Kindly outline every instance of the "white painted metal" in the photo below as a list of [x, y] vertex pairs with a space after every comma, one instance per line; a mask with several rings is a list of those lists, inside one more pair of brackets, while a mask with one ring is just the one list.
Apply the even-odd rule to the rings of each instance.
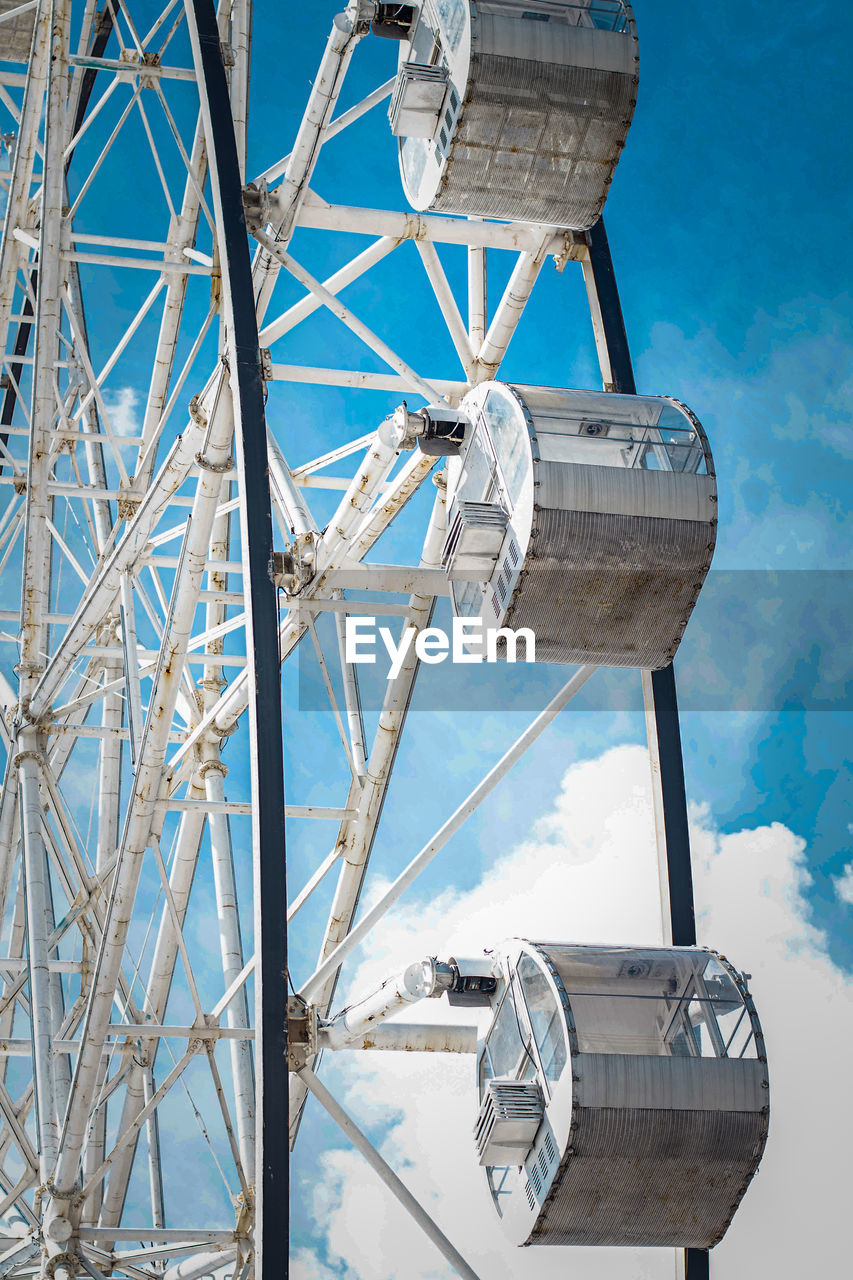
[[[30, 1243], [0, 1238], [0, 1273], [24, 1276], [229, 1277], [252, 1280], [255, 1092], [253, 958], [242, 947], [251, 930], [252, 793], [246, 761], [247, 651], [238, 490], [232, 463], [234, 416], [220, 315], [221, 277], [202, 108], [196, 97], [181, 0], [108, 6], [114, 31], [101, 55], [94, 56], [95, 0], [38, 0], [28, 75], [3, 72], [0, 107], [17, 135], [0, 258], [0, 406], [12, 390], [16, 401], [0, 463], [0, 617], [20, 649], [2, 669], [4, 783], [0, 806], [0, 1218], [13, 1209], [36, 1231]], [[332, 839], [292, 885], [289, 918], [301, 929], [312, 894], [328, 889], [328, 921], [310, 945], [317, 967], [303, 987], [321, 1021], [314, 1048], [474, 1053], [476, 1029], [458, 1024], [370, 1026], [380, 1005], [339, 1021], [334, 999], [340, 966], [587, 679], [593, 668], [581, 669], [413, 860], [405, 836], [395, 842], [392, 888], [354, 925], [420, 664], [413, 645], [373, 717], [362, 710], [357, 669], [345, 660], [345, 614], [377, 613], [421, 632], [446, 588], [440, 564], [446, 529], [446, 481], [434, 458], [403, 452], [400, 427], [377, 421], [404, 398], [459, 403], [472, 386], [496, 374], [548, 261], [583, 261], [586, 248], [561, 229], [329, 203], [318, 193], [326, 145], [346, 156], [349, 126], [371, 118], [381, 139], [390, 80], [336, 117], [344, 77], [374, 10], [369, 0], [353, 0], [334, 23], [291, 152], [270, 164], [248, 196], [258, 323], [266, 363], [273, 514], [294, 575], [279, 592], [281, 661], [292, 666], [316, 634], [340, 718], [342, 749], [324, 768], [322, 805], [294, 777], [287, 800], [288, 838], [299, 864], [303, 828], [334, 822]], [[297, 434], [277, 436], [293, 387], [340, 386], [370, 402], [350, 440], [337, 424], [316, 458]], [[290, 1083], [293, 1140], [309, 1090], [322, 1101], [461, 1274], [474, 1275], [316, 1079], [314, 1054]], [[251, 28], [249, 0], [223, 0], [219, 7], [239, 161], [245, 173]], [[198, 1168], [227, 1185], [215, 1230], [199, 1227], [191, 1186], [175, 1193], [174, 1124], [199, 1129]], [[397, 320], [416, 291], [445, 326], [455, 362], [428, 372]], [[392, 308], [350, 304], [339, 295], [397, 255], [411, 254]], [[361, 369], [358, 359], [317, 342], [309, 357], [302, 338], [316, 317], [332, 317], [386, 373]], [[303, 231], [334, 245], [344, 236], [372, 237], [356, 256], [331, 255], [322, 280], [302, 264]], [[486, 258], [511, 254], [507, 288], [488, 305]], [[389, 563], [385, 533], [408, 521], [410, 564]], [[102, 288], [107, 270], [129, 301], [121, 314], [110, 310]], [[15, 354], [27, 305], [35, 309], [34, 342]], [[435, 471], [430, 517], [413, 499]], [[467, 298], [456, 291], [452, 254], [464, 259]], [[125, 183], [130, 161], [138, 175], [135, 193]], [[96, 72], [88, 101], [84, 71]], [[258, 6], [254, 34], [266, 36]]]

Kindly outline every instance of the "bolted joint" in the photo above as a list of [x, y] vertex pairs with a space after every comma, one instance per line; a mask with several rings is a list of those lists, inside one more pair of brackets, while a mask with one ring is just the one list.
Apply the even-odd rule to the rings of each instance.
[[[130, 492], [125, 484], [121, 484], [122, 495], [118, 498], [117, 506], [119, 519], [129, 521], [133, 519], [142, 500], [142, 495], [137, 493]], [[134, 477], [130, 476], [129, 482], [132, 486]]]
[[304, 1067], [317, 1053], [317, 1016], [316, 1007], [309, 1004], [296, 994], [288, 996], [287, 1007], [287, 1058], [289, 1071], [297, 1071]]
[[281, 588], [289, 595], [293, 595], [313, 577], [316, 557], [316, 551], [312, 535], [291, 544], [289, 549], [280, 552], [274, 551], [272, 556], [271, 575], [274, 585]]
[[194, 461], [199, 468], [215, 474], [226, 474], [235, 468], [234, 458], [230, 456], [221, 462], [213, 462], [204, 454], [199, 452], [194, 455]]
[[60, 1268], [64, 1271], [66, 1276], [75, 1277], [80, 1273], [80, 1259], [76, 1253], [62, 1252], [49, 1257], [44, 1264], [43, 1274], [46, 1280], [53, 1280]]
[[291, 593], [296, 584], [298, 569], [297, 560], [291, 549], [286, 551], [274, 551], [272, 568], [274, 584], [287, 592]]
[[248, 229], [262, 228], [271, 220], [271, 203], [269, 190], [266, 182], [262, 179], [255, 182], [250, 182], [243, 189], [243, 207]]
[[198, 393], [191, 398], [188, 408], [189, 415], [192, 421], [199, 426], [206, 428], [208, 424], [208, 416], [202, 403], [201, 396]]
[[199, 779], [204, 780], [208, 772], [217, 772], [224, 778], [228, 775], [229, 769], [221, 760], [210, 760], [202, 763], [199, 767], [197, 771]]

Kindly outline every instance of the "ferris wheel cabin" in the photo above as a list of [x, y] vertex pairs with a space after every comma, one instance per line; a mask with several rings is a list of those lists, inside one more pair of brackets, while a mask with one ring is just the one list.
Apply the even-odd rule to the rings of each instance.
[[467, 394], [457, 415], [465, 420], [463, 443], [447, 450], [448, 531], [443, 556], [455, 616], [479, 620], [484, 630], [531, 628], [535, 636], [537, 661], [658, 669], [672, 660], [711, 562], [717, 525], [716, 485], [710, 448], [700, 424], [686, 406], [667, 398], [517, 386], [488, 381]]
[[398, 137], [400, 169], [406, 197], [414, 209], [535, 222], [585, 230], [599, 218], [629, 128], [637, 96], [638, 46], [632, 8], [619, 0], [424, 0], [419, 5], [403, 6], [412, 16], [401, 51], [389, 116], [393, 133]]
[[768, 1127], [769, 1095], [765, 1049], [759, 1021], [743, 977], [722, 957], [703, 949], [591, 947], [515, 940], [501, 949], [502, 983], [492, 1024], [478, 1051], [479, 1111], [474, 1138], [495, 1211], [515, 1244], [711, 1247], [722, 1238], [762, 1156]]

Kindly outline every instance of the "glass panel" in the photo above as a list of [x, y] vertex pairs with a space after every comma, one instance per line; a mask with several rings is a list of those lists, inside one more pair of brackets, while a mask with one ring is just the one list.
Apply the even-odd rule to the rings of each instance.
[[406, 138], [401, 141], [401, 155], [404, 178], [409, 190], [413, 196], [417, 196], [423, 176], [426, 163], [428, 142], [424, 139]]
[[478, 617], [481, 611], [483, 600], [483, 589], [479, 582], [469, 581], [471, 582], [451, 582], [451, 588], [453, 595], [455, 614], [460, 617]]
[[756, 1058], [757, 1050], [753, 1035], [751, 1021], [745, 1008], [740, 1016], [730, 1015], [721, 1021], [721, 1029], [725, 1037], [726, 1056], [733, 1058]]
[[583, 1052], [685, 1056], [756, 1056], [750, 1020], [737, 987], [718, 961], [704, 953], [629, 950], [616, 948], [601, 951], [550, 946], [546, 949], [567, 989], [577, 1028], [579, 1049]]
[[512, 992], [508, 991], [504, 997], [494, 1024], [486, 1042], [486, 1052], [489, 1058], [488, 1071], [493, 1078], [518, 1078], [523, 1066], [528, 1060], [528, 1052], [521, 1035], [520, 1025], [513, 1001]]
[[592, 465], [618, 466], [633, 469], [663, 470], [689, 474], [706, 474], [707, 468], [700, 435], [690, 419], [675, 405], [665, 400], [637, 397], [638, 403], [634, 409], [620, 405], [609, 406], [607, 395], [570, 393], [562, 409], [532, 405], [542, 457], [550, 460]]
[[508, 395], [492, 391], [488, 395], [484, 409], [484, 413], [511, 507], [517, 503], [531, 466], [531, 452], [528, 434], [521, 409]]
[[432, 65], [436, 61], [438, 50], [438, 39], [435, 29], [428, 20], [423, 10], [421, 19], [418, 23], [412, 43], [409, 60], [423, 65]]
[[436, 0], [436, 8], [439, 16], [442, 32], [446, 42], [450, 49], [455, 52], [458, 46], [464, 28], [467, 9], [467, 0]]
[[506, 17], [520, 18], [529, 21], [551, 21], [596, 28], [609, 31], [624, 32], [628, 25], [627, 13], [623, 0], [587, 0], [568, 4], [563, 0], [479, 0], [478, 10]]
[[478, 424], [473, 433], [464, 458], [463, 469], [457, 490], [457, 500], [480, 502], [493, 500], [497, 487], [495, 483], [495, 464], [483, 432], [482, 426]]
[[656, 995], [634, 997], [617, 993], [589, 995], [569, 995], [577, 1029], [579, 1050], [585, 1052], [652, 1055], [661, 1056], [671, 1052], [663, 1037], [664, 1028], [669, 1024], [672, 1014], [672, 997], [663, 991]]
[[545, 975], [530, 956], [524, 955], [519, 962], [518, 973], [546, 1080], [552, 1084], [559, 1079], [567, 1060], [566, 1043], [563, 1028], [563, 1011], [558, 1005]]

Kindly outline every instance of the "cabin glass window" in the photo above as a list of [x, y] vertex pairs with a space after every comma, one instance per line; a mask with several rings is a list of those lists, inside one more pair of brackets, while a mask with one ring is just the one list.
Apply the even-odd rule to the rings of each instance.
[[521, 1023], [515, 1006], [513, 989], [509, 989], [504, 997], [486, 1043], [481, 1068], [481, 1088], [484, 1081], [490, 1078], [524, 1078], [524, 1069], [530, 1060], [529, 1051], [522, 1036]]
[[567, 1062], [566, 1042], [563, 1030], [563, 1011], [558, 1005], [546, 976], [530, 956], [524, 955], [519, 962], [518, 973], [532, 1028], [546, 1080], [554, 1084], [559, 1078]]
[[497, 493], [496, 467], [483, 426], [479, 423], [473, 434], [465, 455], [464, 465], [457, 492], [457, 500], [479, 502], [494, 501]]
[[526, 426], [520, 406], [506, 394], [490, 391], [485, 404], [484, 413], [511, 508], [517, 503], [531, 466], [530, 445]]
[[453, 53], [457, 50], [464, 29], [468, 5], [467, 0], [435, 0], [436, 8], [439, 17], [442, 33], [447, 45]]
[[418, 191], [423, 177], [428, 151], [428, 145], [426, 140], [417, 138], [406, 138], [401, 140], [401, 154], [403, 171], [406, 183], [410, 191], [414, 193]]
[[751, 1015], [728, 971], [713, 957], [704, 952], [673, 951], [668, 953], [613, 948], [609, 951], [548, 951], [564, 984], [574, 1016], [580, 1052], [687, 1057], [755, 1057], [757, 1053]]

